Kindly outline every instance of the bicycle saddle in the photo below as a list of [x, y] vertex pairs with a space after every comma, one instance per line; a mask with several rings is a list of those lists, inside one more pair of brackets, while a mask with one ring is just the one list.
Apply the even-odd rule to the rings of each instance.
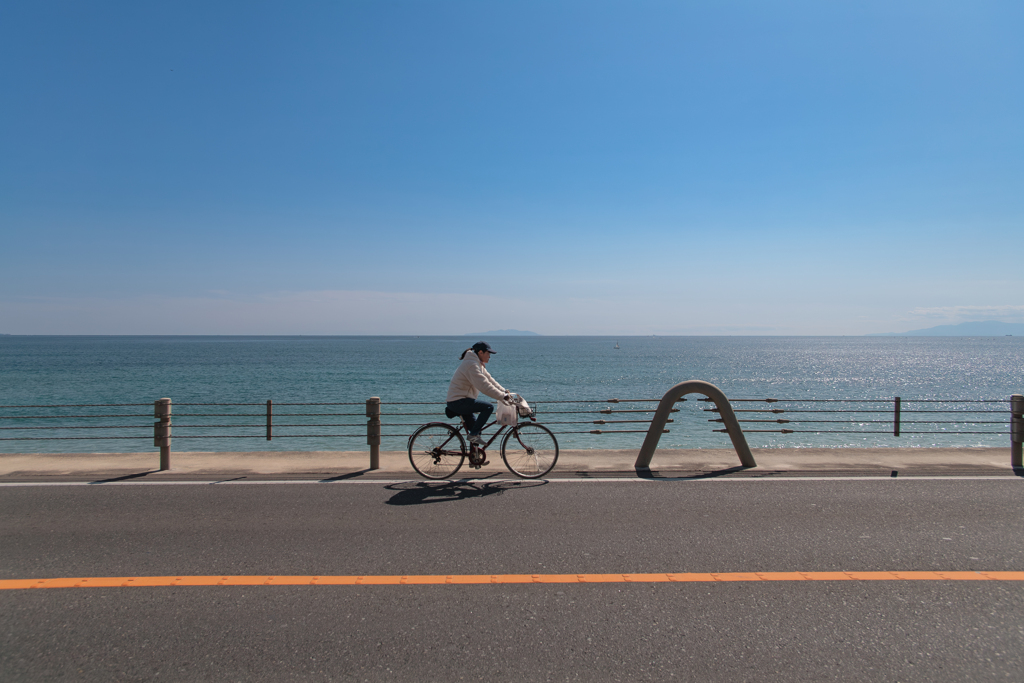
[[453, 412], [451, 408], [447, 407], [445, 409], [445, 414], [447, 418], [451, 419], [456, 418], [457, 414]]

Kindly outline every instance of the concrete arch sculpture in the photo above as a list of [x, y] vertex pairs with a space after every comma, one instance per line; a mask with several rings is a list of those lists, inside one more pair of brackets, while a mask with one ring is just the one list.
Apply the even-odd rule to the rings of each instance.
[[688, 380], [673, 386], [661, 399], [635, 464], [635, 469], [648, 469], [674, 405], [679, 398], [691, 393], [699, 393], [711, 399], [717, 408], [743, 467], [756, 467], [756, 463], [729, 402], [724, 393], [716, 386], [708, 382], [697, 380]]

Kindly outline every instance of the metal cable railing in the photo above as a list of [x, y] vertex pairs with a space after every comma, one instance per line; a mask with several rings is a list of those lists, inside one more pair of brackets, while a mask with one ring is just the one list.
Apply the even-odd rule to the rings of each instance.
[[[171, 413], [171, 399], [162, 399], [154, 403], [34, 404], [0, 406], [0, 442], [43, 441], [149, 441], [161, 449], [161, 467], [166, 469], [172, 437], [191, 441], [209, 439], [319, 439], [338, 440], [366, 439], [374, 463], [382, 440], [406, 440], [416, 428], [428, 422], [444, 421], [444, 402], [382, 402], [375, 398], [362, 402], [288, 402], [178, 403], [174, 408], [188, 411]], [[1009, 435], [1012, 415], [1005, 407], [1011, 399], [893, 399], [841, 399], [749, 398], [728, 400], [738, 418], [744, 432], [770, 434], [965, 435]], [[659, 399], [611, 399], [540, 400], [533, 403], [545, 425], [550, 425], [558, 435], [647, 434]], [[153, 405], [153, 413], [139, 412], [136, 408]], [[345, 410], [351, 406], [364, 406], [363, 412]], [[718, 413], [718, 407], [703, 408], [703, 412]], [[458, 418], [447, 422], [458, 427]], [[720, 416], [708, 422], [722, 423]]]
[[[321, 402], [279, 403], [276, 407], [285, 406], [298, 410], [274, 414], [272, 402], [199, 402], [177, 404], [188, 412], [174, 413], [174, 438], [185, 439], [319, 438], [366, 438], [365, 412], [328, 411], [308, 412], [307, 407], [345, 407], [365, 404], [353, 402]], [[170, 418], [161, 419], [160, 401], [156, 401], [154, 412], [120, 411], [90, 412], [89, 408], [136, 408], [155, 404], [125, 403], [93, 404], [29, 404], [0, 406], [0, 441], [63, 441], [154, 440], [154, 445], [160, 446], [162, 441], [169, 443]], [[255, 412], [244, 408], [264, 407], [265, 411]], [[153, 421], [132, 423], [139, 418], [148, 418]], [[80, 430], [89, 430], [91, 435], [82, 437]], [[49, 414], [43, 414], [39, 409], [49, 409]], [[16, 414], [27, 410], [30, 414]]]
[[[661, 399], [612, 399], [546, 400], [534, 401], [530, 405], [544, 416], [549, 415], [563, 415], [578, 416], [598, 414], [630, 413], [655, 414], [655, 408], [645, 409], [619, 409], [610, 407], [592, 408], [598, 404], [643, 403], [657, 403]], [[435, 410], [428, 412], [414, 412], [406, 411], [387, 413], [386, 417], [433, 417], [437, 419], [426, 421], [447, 421], [441, 418], [444, 412], [444, 404], [436, 402], [389, 402], [386, 406], [434, 406]], [[544, 425], [591, 425], [650, 424], [651, 419], [631, 420], [590, 419], [592, 420], [542, 420]], [[646, 429], [600, 429], [578, 430], [561, 429], [553, 430], [557, 434], [588, 435], [646, 433]], [[382, 422], [382, 427], [420, 427], [424, 422], [389, 422]], [[545, 406], [554, 405], [565, 407], [575, 404], [583, 407], [573, 410], [547, 410]], [[407, 438], [408, 434], [382, 434], [383, 437], [400, 436]], [[447, 422], [456, 427], [461, 423], [459, 419], [454, 419]], [[681, 403], [687, 399], [679, 399]], [[671, 412], [679, 412], [677, 408]]]
[[[27, 404], [0, 406], [0, 442], [41, 441], [147, 441], [151, 435], [165, 457], [169, 454], [171, 438], [195, 441], [218, 439], [238, 440], [257, 439], [366, 439], [372, 450], [382, 440], [407, 439], [414, 429], [429, 421], [443, 420], [444, 404], [437, 402], [391, 402], [384, 404], [385, 414], [371, 415], [371, 402], [186, 402], [173, 405], [177, 412], [171, 413], [171, 401], [155, 401], [153, 414], [134, 410], [149, 403]], [[587, 435], [646, 433], [651, 417], [658, 399], [611, 399], [565, 399], [542, 401], [544, 407], [555, 406], [555, 410], [541, 410], [557, 419], [549, 422], [560, 434]], [[344, 409], [355, 406], [365, 406], [365, 413]]]
[[[735, 408], [740, 423], [751, 425], [745, 432], [786, 434], [809, 433], [891, 434], [895, 436], [915, 434], [1007, 434], [1010, 423], [1009, 411], [967, 407], [974, 405], [1008, 404], [1010, 399], [894, 399], [730, 399], [733, 404], [767, 403], [787, 406], [766, 408]], [[366, 412], [292, 412], [287, 409], [305, 406], [346, 406], [365, 405], [357, 402], [311, 402], [277, 403], [269, 402], [185, 403], [177, 404], [190, 412], [174, 413], [174, 437], [184, 439], [219, 438], [357, 438], [366, 436], [365, 420], [311, 421], [298, 418], [367, 418]], [[94, 436], [72, 436], [63, 433], [73, 430], [152, 430], [153, 423], [126, 424], [129, 419], [151, 417], [147, 412], [90, 413], [79, 410], [68, 414], [0, 414], [0, 441], [143, 439], [149, 436], [105, 433]], [[653, 408], [614, 408], [606, 405], [654, 403], [660, 399], [632, 399], [596, 399], [550, 400], [538, 402], [534, 406], [578, 407], [574, 409], [541, 410], [542, 414], [560, 417], [543, 423], [563, 427], [558, 433], [571, 434], [642, 433], [647, 429], [617, 429], [619, 426], [649, 425]], [[436, 402], [387, 402], [383, 408], [429, 406], [434, 410], [401, 410], [381, 412], [382, 438], [408, 438], [410, 429], [429, 421], [443, 421], [444, 404]], [[149, 404], [130, 403], [104, 404], [33, 404], [0, 406], [0, 410], [47, 408], [141, 407]], [[206, 407], [254, 407], [266, 407], [262, 412], [202, 412], [194, 409]], [[35, 420], [81, 422], [99, 420], [119, 420], [112, 424], [24, 424]], [[959, 406], [951, 408], [908, 409], [908, 405], [926, 406], [932, 404]], [[211, 418], [230, 418], [241, 422], [202, 422]], [[59, 432], [49, 436], [37, 436], [42, 430]], [[211, 429], [233, 432], [210, 434]], [[717, 408], [703, 408], [704, 412], [717, 412]], [[918, 425], [940, 427], [922, 430]], [[833, 407], [810, 407], [826, 403]], [[573, 429], [584, 425], [598, 428]], [[188, 417], [189, 423], [176, 421]], [[420, 422], [409, 418], [428, 418]]]
[[[890, 399], [730, 399], [730, 404], [758, 402], [791, 405], [795, 407], [754, 409], [748, 408], [734, 408], [735, 413], [771, 415], [797, 415], [793, 417], [738, 419], [738, 423], [792, 425], [796, 428], [785, 427], [778, 429], [744, 428], [744, 432], [789, 434], [800, 433], [829, 434], [884, 434], [893, 436], [938, 434], [951, 435], [979, 435], [1010, 434], [1011, 416], [1008, 410], [960, 408], [906, 410], [906, 404], [939, 404], [959, 406], [972, 406], [976, 404], [1009, 404], [1011, 399], [906, 399], [895, 397]], [[886, 404], [892, 407], [884, 410], [857, 407], [817, 408], [806, 404]], [[913, 427], [909, 430], [903, 429], [903, 425], [948, 426], [930, 430]], [[976, 425], [998, 425], [1006, 429], [1002, 430], [986, 426], [979, 429]], [[942, 415], [942, 419], [917, 419], [931, 415]], [[704, 412], [718, 413], [718, 408], [703, 408]], [[891, 415], [890, 419], [876, 419], [879, 414]], [[806, 429], [797, 428], [806, 425], [825, 425]], [[709, 422], [722, 423], [722, 418], [711, 418]], [[976, 419], [979, 417], [1000, 417], [996, 420]], [[819, 415], [827, 415], [830, 419], [812, 419]], [[888, 425], [888, 429], [880, 430], [874, 425]], [[954, 415], [963, 415], [965, 419], [949, 419]], [[853, 429], [867, 425], [869, 429]], [[903, 419], [908, 413], [912, 419]], [[724, 428], [715, 432], [727, 432]], [[706, 402], [710, 399], [699, 399]]]

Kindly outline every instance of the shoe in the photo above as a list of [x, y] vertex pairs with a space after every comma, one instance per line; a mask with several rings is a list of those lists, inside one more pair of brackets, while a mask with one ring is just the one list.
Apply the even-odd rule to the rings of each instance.
[[469, 443], [477, 446], [481, 446], [485, 443], [483, 437], [480, 435], [471, 435], [468, 439]]

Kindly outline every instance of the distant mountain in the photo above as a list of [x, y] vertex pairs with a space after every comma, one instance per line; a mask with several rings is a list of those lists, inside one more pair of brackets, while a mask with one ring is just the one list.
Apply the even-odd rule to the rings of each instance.
[[997, 321], [985, 321], [981, 322], [967, 322], [955, 325], [945, 325], [899, 333], [881, 333], [871, 334], [865, 336], [1008, 336], [1024, 336], [1024, 324], [1018, 323], [1009, 323]]
[[504, 329], [478, 333], [469, 333], [462, 335], [465, 336], [479, 337], [490, 336], [541, 336], [534, 332], [511, 329]]

